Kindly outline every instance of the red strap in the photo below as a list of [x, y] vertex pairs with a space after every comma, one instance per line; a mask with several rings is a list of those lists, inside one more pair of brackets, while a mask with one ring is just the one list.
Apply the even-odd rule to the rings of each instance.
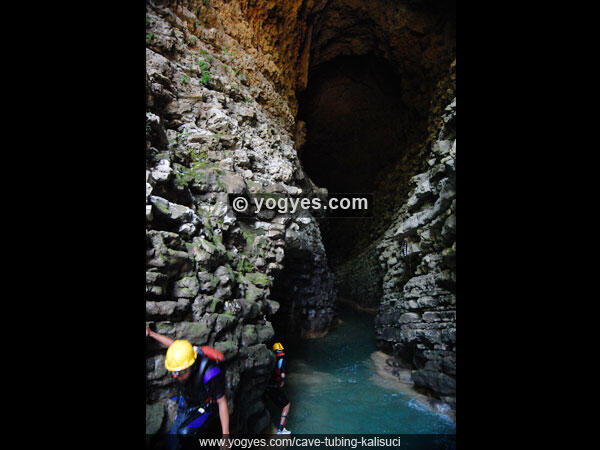
[[221, 361], [225, 360], [224, 359], [224, 355], [222, 353], [215, 349], [208, 346], [204, 346], [202, 347], [201, 348], [202, 352], [208, 357], [214, 360]]

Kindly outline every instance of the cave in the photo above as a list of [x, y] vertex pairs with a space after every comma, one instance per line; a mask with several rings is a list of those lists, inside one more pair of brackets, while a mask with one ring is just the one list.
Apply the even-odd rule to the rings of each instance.
[[[300, 159], [307, 174], [318, 186], [326, 188], [329, 193], [365, 193], [374, 195], [373, 199], [375, 211], [367, 219], [335, 218], [322, 220], [322, 231], [329, 261], [333, 269], [359, 253], [361, 249], [367, 247], [389, 223], [390, 214], [381, 213], [386, 207], [391, 209], [395, 206], [386, 189], [390, 191], [396, 187], [385, 183], [388, 175], [394, 175], [396, 166], [413, 143], [425, 140], [426, 122], [423, 115], [412, 105], [405, 103], [403, 99], [401, 76], [385, 61], [372, 55], [360, 56], [341, 56], [311, 69], [307, 88], [300, 97], [299, 119], [306, 123], [306, 141], [300, 152]], [[409, 171], [404, 177], [412, 175]]]
[[[296, 369], [328, 362], [332, 356], [317, 343], [328, 342], [350, 359], [343, 367], [367, 366], [378, 351], [382, 369], [413, 384], [425, 395], [455, 409], [455, 216], [456, 102], [455, 1], [419, 0], [293, 0], [289, 1], [157, 0], [146, 3], [146, 320], [160, 333], [220, 351], [233, 433], [268, 433], [273, 419], [262, 398], [274, 367], [273, 344], [280, 341], [301, 359], [305, 347], [321, 358]], [[246, 217], [231, 211], [230, 195], [251, 194], [321, 196], [365, 193], [373, 200], [367, 217], [336, 217], [328, 213], [286, 214], [264, 212]], [[176, 386], [164, 367], [164, 349], [151, 340], [146, 346], [146, 382], [147, 434], [160, 443], [178, 413], [171, 401]], [[304, 375], [328, 379], [333, 387], [344, 376], [348, 395], [354, 395], [352, 375], [314, 371]], [[350, 311], [359, 311], [367, 322], [340, 319]], [[336, 343], [339, 328], [357, 342]], [[395, 417], [386, 409], [393, 430]], [[322, 431], [299, 427], [298, 432]], [[353, 326], [365, 334], [354, 334]]]
[[[400, 2], [379, 1], [366, 4], [350, 0], [335, 0], [328, 3], [312, 21], [311, 42], [304, 85], [297, 90], [298, 110], [296, 117], [299, 161], [306, 174], [316, 185], [332, 194], [371, 194], [372, 203], [368, 218], [320, 218], [319, 223], [328, 263], [337, 277], [336, 284], [340, 299], [376, 311], [382, 299], [383, 272], [378, 261], [377, 243], [389, 228], [396, 213], [407, 202], [411, 177], [427, 169], [427, 150], [436, 137], [432, 130], [452, 92], [452, 73], [448, 71], [454, 51], [454, 2]], [[402, 17], [395, 23], [385, 16], [395, 13]], [[410, 255], [411, 268], [419, 265]]]
[[407, 124], [411, 122], [408, 108], [402, 101], [401, 84], [388, 64], [371, 56], [340, 56], [309, 71], [308, 89], [300, 96], [299, 119], [307, 123], [307, 140], [299, 155], [305, 171], [318, 186], [326, 187], [330, 192], [351, 193], [373, 192], [378, 173], [396, 162], [401, 149], [405, 146]]
[[[358, 306], [376, 308], [382, 297], [381, 285], [383, 274], [376, 261], [362, 267], [360, 273], [353, 271], [352, 276], [346, 276], [341, 272], [345, 264], [350, 264], [374, 242], [389, 225], [394, 211], [405, 192], [398, 192], [398, 186], [406, 186], [408, 180], [420, 166], [414, 159], [398, 171], [403, 158], [415, 154], [415, 145], [426, 140], [427, 116], [407, 101], [403, 91], [401, 74], [383, 58], [370, 54], [349, 56], [341, 55], [309, 69], [307, 89], [299, 94], [298, 120], [306, 130], [305, 141], [298, 151], [303, 170], [313, 183], [331, 193], [369, 194], [373, 196], [372, 210], [369, 218], [347, 218], [323, 217], [318, 220], [328, 265], [337, 276], [337, 289], [341, 301], [349, 300]], [[310, 266], [311, 252], [292, 248], [286, 248], [283, 272], [276, 278], [272, 293], [274, 299], [281, 300], [281, 309], [274, 323], [276, 334], [293, 346], [299, 343], [299, 339], [310, 326], [300, 312], [307, 302], [303, 297], [315, 296], [322, 285], [306, 288], [314, 274]], [[335, 325], [333, 320], [334, 311], [330, 311], [316, 328], [321, 331], [311, 336], [316, 338]], [[322, 311], [314, 307], [312, 315]]]
[[[337, 326], [336, 318], [350, 309], [376, 314], [375, 329], [378, 347], [396, 358], [396, 365], [413, 371], [420, 390], [454, 405], [454, 278], [453, 205], [453, 169], [438, 168], [431, 152], [455, 140], [455, 121], [444, 116], [454, 95], [454, 2], [358, 2], [351, 0], [329, 1], [311, 23], [311, 35], [304, 82], [297, 91], [296, 137], [300, 166], [312, 183], [330, 194], [369, 194], [373, 200], [369, 218], [318, 217], [325, 258], [333, 274], [335, 306], [323, 316], [330, 326], [317, 326], [319, 331], [310, 337], [320, 337]], [[286, 249], [285, 269], [275, 280], [273, 296], [283, 304], [275, 321], [277, 334], [296, 348], [303, 330], [307, 328], [306, 306], [299, 291], [311, 279], [310, 256]], [[429, 214], [428, 209], [448, 211], [427, 225], [403, 231], [403, 225]], [[441, 323], [403, 324], [423, 315]], [[308, 309], [314, 317], [320, 308], [312, 308], [309, 301]], [[396, 22], [385, 16], [394, 13]]]

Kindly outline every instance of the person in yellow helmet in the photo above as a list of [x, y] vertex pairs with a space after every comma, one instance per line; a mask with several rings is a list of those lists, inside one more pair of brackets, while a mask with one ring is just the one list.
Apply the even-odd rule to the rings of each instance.
[[181, 449], [187, 443], [185, 437], [194, 437], [215, 432], [217, 411], [220, 422], [222, 436], [227, 438], [229, 434], [229, 412], [225, 390], [224, 376], [218, 362], [223, 360], [223, 355], [218, 351], [207, 346], [199, 348], [194, 346], [187, 340], [174, 340], [168, 337], [157, 333], [146, 327], [146, 336], [154, 339], [168, 348], [165, 359], [165, 367], [178, 382], [178, 394], [175, 398], [178, 404], [177, 416], [169, 433], [167, 445], [170, 450]]
[[291, 403], [283, 390], [287, 369], [287, 362], [284, 357], [285, 355], [283, 346], [280, 342], [276, 342], [272, 347], [276, 357], [276, 365], [269, 384], [268, 385], [266, 391], [267, 396], [277, 407], [282, 409], [280, 421], [277, 432], [277, 434], [290, 434], [291, 432], [285, 428], [287, 423], [287, 419], [290, 409]]

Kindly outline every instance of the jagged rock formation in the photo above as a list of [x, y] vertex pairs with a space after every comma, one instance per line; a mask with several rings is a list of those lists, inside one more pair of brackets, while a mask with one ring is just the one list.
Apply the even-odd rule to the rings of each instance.
[[380, 250], [378, 247], [379, 240], [368, 247], [356, 257], [349, 260], [335, 267], [336, 280], [338, 284], [339, 296], [345, 299], [352, 300], [363, 307], [374, 309], [378, 309], [383, 295], [383, 271], [381, 270], [379, 258], [380, 254]]
[[[353, 0], [193, 0], [146, 2], [146, 209], [147, 227], [146, 315], [160, 333], [220, 349], [224, 353], [232, 432], [261, 432], [269, 425], [269, 415], [261, 399], [274, 360], [267, 347], [274, 338], [317, 337], [327, 332], [335, 318], [337, 290], [367, 307], [379, 309], [376, 332], [381, 347], [411, 365], [415, 384], [454, 405], [455, 401], [455, 192], [455, 102], [444, 110], [454, 97], [454, 23], [452, 2], [379, 0], [368, 2]], [[238, 216], [228, 204], [228, 194], [267, 192], [280, 195], [316, 196], [326, 193], [312, 182], [339, 191], [373, 192], [377, 202], [372, 221], [334, 223], [305, 214], [262, 213], [250, 218]], [[166, 432], [175, 411], [168, 400], [175, 388], [164, 368], [164, 350], [150, 341], [147, 348], [147, 424], [149, 434]], [[354, 131], [348, 139], [343, 130]]]
[[384, 348], [390, 350], [413, 369], [412, 378], [416, 386], [428, 390], [454, 407], [456, 400], [456, 278], [455, 274], [456, 236], [456, 163], [455, 100], [446, 109], [445, 122], [428, 156], [429, 169], [411, 178], [413, 188], [406, 203], [398, 210], [393, 225], [387, 230], [379, 245], [381, 266], [384, 272], [383, 291], [376, 327], [377, 337]]
[[[313, 338], [322, 336], [327, 333], [334, 319], [335, 313], [331, 299], [338, 297], [334, 279], [326, 262], [327, 258], [318, 227], [301, 229], [298, 224], [292, 224], [286, 231], [286, 254], [284, 262], [284, 269], [275, 282], [272, 294], [278, 298], [285, 298], [285, 302], [281, 302], [281, 315], [284, 319], [276, 327], [279, 336], [288, 342], [292, 341], [296, 335], [305, 338]], [[312, 219], [304, 218], [299, 218], [297, 222], [305, 222]]]
[[[318, 335], [326, 331], [333, 319], [334, 286], [317, 224], [310, 215], [268, 214], [240, 219], [229, 205], [227, 195], [260, 192], [310, 195], [314, 187], [304, 175], [297, 159], [292, 137], [278, 117], [271, 114], [256, 100], [276, 97], [272, 84], [258, 72], [251, 79], [243, 69], [254, 66], [254, 60], [240, 48], [222, 46], [216, 42], [231, 42], [222, 30], [190, 26], [190, 20], [215, 11], [200, 2], [196, 15], [190, 10], [174, 10], [167, 5], [147, 4], [146, 92], [147, 96], [146, 133], [146, 207], [147, 230], [146, 315], [160, 333], [202, 345], [210, 345], [224, 353], [232, 432], [261, 432], [269, 425], [269, 414], [260, 400], [275, 360], [268, 348], [275, 336], [272, 322], [282, 302], [288, 303], [288, 292], [280, 287], [276, 296], [271, 291], [273, 281], [285, 266], [292, 275], [297, 264], [297, 275], [310, 280], [301, 291], [292, 294], [298, 335]], [[164, 368], [164, 349], [150, 341], [147, 352], [147, 400], [152, 432], [166, 431], [174, 413], [172, 402], [167, 401], [176, 387]], [[302, 264], [292, 261], [302, 254]]]

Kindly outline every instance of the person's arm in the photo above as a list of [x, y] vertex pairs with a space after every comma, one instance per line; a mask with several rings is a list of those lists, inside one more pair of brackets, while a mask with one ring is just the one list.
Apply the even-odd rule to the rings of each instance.
[[218, 405], [220, 422], [221, 422], [222, 432], [224, 436], [229, 436], [229, 414], [227, 400], [225, 394], [216, 400]]
[[284, 358], [280, 369], [280, 376], [281, 380], [280, 387], [283, 387], [285, 383], [284, 378], [285, 380], [287, 368], [287, 360], [285, 359]]
[[146, 336], [149, 337], [153, 338], [166, 347], [169, 347], [174, 341], [174, 340], [166, 336], [160, 334], [153, 331], [147, 326], [146, 327]]
[[281, 380], [280, 387], [283, 387], [285, 382], [284, 380], [285, 378], [285, 372], [281, 372], [280, 375]]

